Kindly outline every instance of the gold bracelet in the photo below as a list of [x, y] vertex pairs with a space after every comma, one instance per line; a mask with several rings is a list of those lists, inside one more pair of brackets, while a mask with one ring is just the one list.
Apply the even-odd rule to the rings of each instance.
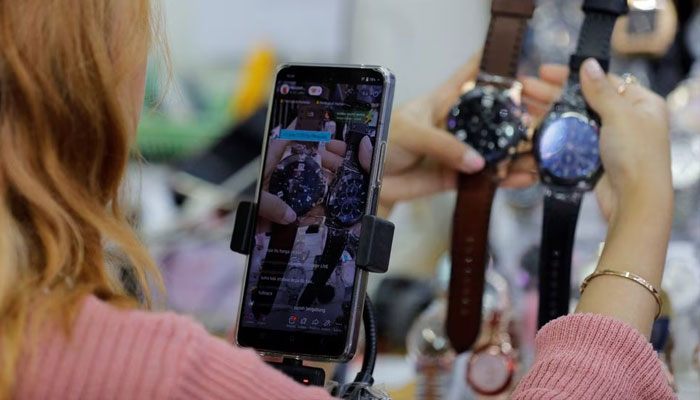
[[636, 274], [625, 271], [619, 271], [607, 269], [606, 270], [598, 271], [591, 274], [585, 278], [580, 287], [580, 294], [582, 294], [591, 280], [599, 276], [608, 275], [616, 276], [631, 280], [642, 286], [653, 295], [658, 305], [658, 309], [655, 320], [660, 316], [662, 308], [662, 301], [658, 290], [643, 278]]

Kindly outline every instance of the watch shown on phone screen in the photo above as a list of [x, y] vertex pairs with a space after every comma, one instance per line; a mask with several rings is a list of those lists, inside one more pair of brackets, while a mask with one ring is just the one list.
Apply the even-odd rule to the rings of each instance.
[[613, 0], [609, 1], [585, 0], [582, 7], [585, 14], [576, 51], [570, 58], [570, 75], [561, 97], [546, 116], [534, 135], [534, 153], [541, 179], [545, 187], [544, 210], [539, 269], [540, 281], [539, 326], [568, 313], [570, 293], [571, 261], [576, 224], [583, 194], [593, 188], [602, 174], [602, 167], [599, 151], [600, 118], [586, 103], [581, 90], [578, 72], [583, 61], [591, 57], [596, 59], [607, 72], [610, 55], [610, 39], [617, 17], [627, 11], [627, 0]]
[[[321, 160], [316, 143], [293, 143], [288, 146], [282, 159], [270, 176], [269, 192], [283, 200], [296, 214], [299, 219], [307, 214], [323, 197], [325, 193], [325, 183], [321, 168]], [[273, 303], [290, 260], [291, 251], [285, 249], [293, 248], [299, 224], [295, 222], [287, 225], [272, 223], [269, 243], [267, 252], [262, 262], [258, 284], [252, 293], [252, 312], [256, 319], [271, 313]], [[302, 108], [298, 113], [303, 114], [308, 111]]]
[[498, 184], [498, 170], [517, 153], [518, 146], [527, 135], [527, 126], [520, 100], [522, 86], [516, 80], [516, 76], [523, 38], [534, 9], [534, 0], [493, 0], [491, 12], [492, 16], [482, 57], [481, 67], [475, 86], [464, 94], [452, 109], [447, 120], [447, 129], [479, 152], [486, 159], [487, 166], [483, 171], [473, 175], [460, 174], [458, 184], [458, 196], [453, 222], [452, 249], [452, 265], [446, 326], [447, 334], [455, 350], [459, 353], [469, 350], [478, 337], [481, 320], [481, 309], [485, 270], [488, 262], [488, 231], [492, 201]]
[[314, 271], [311, 280], [300, 296], [298, 305], [304, 307], [311, 306], [316, 299], [322, 303], [326, 303], [335, 296], [335, 291], [332, 286], [326, 284], [340, 262], [342, 254], [346, 247], [349, 237], [349, 229], [361, 220], [365, 212], [369, 176], [367, 172], [363, 171], [359, 161], [359, 144], [366, 135], [361, 131], [351, 130], [346, 135], [347, 150], [343, 161], [337, 172], [334, 180], [329, 186], [326, 204], [326, 226], [328, 230], [326, 242], [323, 253], [318, 257], [317, 267]]

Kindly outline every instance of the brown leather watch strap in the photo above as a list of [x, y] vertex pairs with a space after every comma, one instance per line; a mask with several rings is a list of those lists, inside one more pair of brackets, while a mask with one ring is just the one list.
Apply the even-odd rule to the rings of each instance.
[[493, 75], [512, 78], [516, 77], [518, 62], [520, 57], [522, 41], [526, 31], [528, 21], [534, 10], [534, 0], [493, 0], [491, 12], [492, 16], [488, 31], [483, 53], [480, 71]]
[[460, 174], [458, 181], [458, 194], [453, 223], [452, 248], [452, 262], [446, 330], [451, 343], [458, 353], [469, 350], [478, 337], [481, 323], [482, 293], [484, 289], [485, 273], [488, 261], [488, 232], [492, 202], [498, 183], [495, 168], [487, 168], [477, 174], [473, 175]]

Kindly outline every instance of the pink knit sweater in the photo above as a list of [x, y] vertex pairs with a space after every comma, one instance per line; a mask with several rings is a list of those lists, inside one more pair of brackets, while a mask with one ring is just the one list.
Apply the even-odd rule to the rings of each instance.
[[[322, 389], [301, 386], [265, 364], [254, 352], [237, 348], [221, 340], [211, 337], [201, 326], [187, 318], [170, 313], [158, 314], [136, 311], [120, 311], [90, 296], [77, 319], [70, 340], [57, 332], [48, 332], [31, 359], [20, 364], [15, 398], [22, 399], [291, 399], [309, 400], [330, 398]], [[674, 395], [669, 388], [651, 346], [632, 328], [614, 320], [592, 315], [572, 315], [550, 323], [538, 334], [536, 362], [528, 375], [522, 380], [514, 399], [673, 399]]]

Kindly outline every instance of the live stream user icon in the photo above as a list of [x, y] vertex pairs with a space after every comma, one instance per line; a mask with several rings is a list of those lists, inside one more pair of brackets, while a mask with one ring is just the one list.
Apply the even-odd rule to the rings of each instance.
[[310, 86], [308, 90], [308, 94], [312, 96], [319, 96], [321, 95], [323, 91], [322, 87], [318, 86]]

